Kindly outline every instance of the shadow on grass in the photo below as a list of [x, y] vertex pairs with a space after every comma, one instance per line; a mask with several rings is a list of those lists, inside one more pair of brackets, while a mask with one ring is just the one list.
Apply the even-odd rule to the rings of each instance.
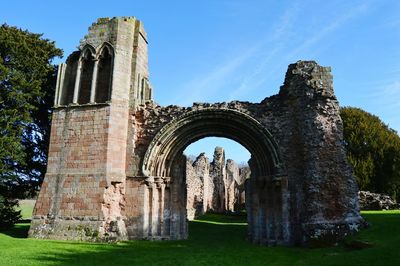
[[237, 213], [223, 215], [214, 213], [207, 213], [203, 215], [197, 218], [196, 218], [195, 222], [202, 222], [214, 224], [227, 225], [247, 225], [247, 217], [246, 213]]
[[[112, 244], [85, 243], [73, 242], [33, 240], [29, 239], [24, 241], [32, 241], [33, 251], [27, 255], [32, 264], [41, 265], [45, 264], [68, 265], [271, 265], [380, 265], [384, 264], [391, 265], [400, 265], [400, 259], [398, 255], [400, 243], [400, 212], [374, 213], [367, 212], [363, 214], [372, 226], [349, 239], [349, 241], [358, 240], [374, 243], [372, 247], [360, 250], [348, 250], [341, 246], [332, 248], [316, 249], [310, 249], [290, 247], [266, 247], [254, 245], [246, 241], [247, 233], [247, 227], [244, 223], [246, 217], [225, 216], [210, 214], [189, 223], [189, 239], [180, 241], [130, 241]], [[25, 225], [25, 233], [30, 225]]]
[[54, 249], [50, 252], [43, 252], [37, 260], [42, 262], [55, 263], [59, 265], [128, 265], [132, 264], [137, 265], [193, 265], [204, 264], [202, 265], [214, 264], [221, 265], [227, 262], [245, 264], [252, 255], [248, 251], [252, 249], [260, 249], [246, 241], [247, 231], [246, 216], [208, 214], [195, 221], [189, 222], [189, 237], [187, 240], [175, 241], [129, 241], [113, 244], [97, 244], [81, 243], [77, 253], [74, 247], [70, 246], [62, 252], [56, 255], [54, 253], [58, 245], [64, 245], [66, 242], [54, 241]]
[[[60, 254], [55, 255], [54, 252], [60, 244], [60, 248], [65, 243], [54, 243], [54, 249], [50, 252], [44, 252], [36, 260], [43, 262], [47, 261], [59, 265], [194, 265], [201, 264], [205, 265], [212, 264], [220, 265], [235, 258], [238, 262], [244, 259], [243, 252], [247, 251], [250, 244], [246, 242], [246, 226], [228, 226], [230, 230], [226, 229], [227, 226], [199, 223], [194, 222], [190, 224], [190, 230], [191, 234], [188, 240], [176, 241], [130, 241], [114, 244], [80, 244], [75, 248], [70, 246]], [[246, 261], [242, 261], [244, 265]]]
[[0, 233], [7, 235], [14, 238], [27, 238], [29, 229], [30, 227], [30, 223], [26, 223], [26, 221], [23, 222], [25, 223], [19, 223], [14, 225], [14, 227], [9, 228], [0, 230]]

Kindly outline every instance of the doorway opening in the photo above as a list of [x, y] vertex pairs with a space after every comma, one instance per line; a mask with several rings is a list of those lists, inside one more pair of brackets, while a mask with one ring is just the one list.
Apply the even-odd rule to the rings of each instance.
[[248, 150], [238, 143], [229, 139], [220, 137], [206, 137], [191, 144], [185, 149], [184, 153], [186, 157], [186, 176], [187, 202], [186, 206], [187, 210], [187, 219], [191, 221], [207, 213], [245, 215], [245, 181], [250, 178], [251, 171], [248, 162], [251, 156]]

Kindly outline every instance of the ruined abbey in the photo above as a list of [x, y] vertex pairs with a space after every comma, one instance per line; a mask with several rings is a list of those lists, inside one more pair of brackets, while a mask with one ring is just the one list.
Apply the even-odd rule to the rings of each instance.
[[[106, 241], [115, 240], [140, 239], [171, 240], [188, 238], [187, 217], [187, 186], [187, 162], [182, 153], [188, 145], [204, 137], [213, 136], [229, 138], [243, 145], [251, 154], [249, 165], [251, 172], [245, 188], [249, 241], [265, 245], [305, 245], [311, 240], [339, 238], [356, 231], [364, 224], [359, 212], [356, 181], [346, 159], [342, 135], [342, 123], [339, 113], [339, 104], [334, 94], [330, 68], [321, 66], [313, 61], [299, 61], [288, 66], [284, 81], [277, 94], [255, 103], [237, 101], [218, 103], [197, 103], [190, 107], [160, 106], [153, 101], [153, 89], [149, 81], [147, 50], [148, 39], [142, 22], [133, 17], [103, 18], [92, 24], [87, 34], [80, 42], [79, 48], [59, 68], [52, 121], [47, 172], [35, 207], [29, 235], [36, 238]], [[212, 202], [202, 205], [218, 208], [222, 202]]]
[[225, 153], [223, 147], [216, 147], [214, 153], [213, 159], [210, 163], [208, 159], [203, 152], [196, 158], [194, 162], [187, 158], [186, 175], [187, 203], [187, 219], [191, 220], [207, 212], [222, 213], [228, 213], [239, 212], [245, 210], [245, 182], [250, 176], [250, 170], [248, 166], [239, 167], [232, 159], [225, 160]]

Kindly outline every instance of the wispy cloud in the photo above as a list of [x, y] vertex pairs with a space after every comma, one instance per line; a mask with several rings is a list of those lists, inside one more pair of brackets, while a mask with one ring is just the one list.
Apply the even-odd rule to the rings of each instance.
[[196, 101], [201, 101], [205, 100], [217, 92], [227, 81], [229, 76], [234, 72], [246, 61], [253, 55], [258, 48], [258, 45], [256, 45], [251, 48], [237, 56], [231, 57], [233, 58], [221, 64], [213, 69], [209, 72], [202, 76], [197, 77], [191, 80], [184, 85], [180, 95], [178, 95], [177, 103], [180, 105], [188, 105]]
[[376, 115], [381, 118], [384, 122], [389, 124], [390, 127], [394, 129], [398, 132], [400, 132], [400, 118], [399, 114], [400, 106], [400, 80], [397, 75], [394, 79], [384, 79], [380, 80], [380, 84], [376, 82], [367, 84], [364, 87], [367, 92], [360, 96], [360, 101], [358, 105], [356, 105]]
[[400, 133], [400, 119], [399, 115], [400, 105], [400, 79], [387, 85], [381, 89], [381, 95], [376, 102], [380, 104], [379, 106], [382, 111], [384, 111], [384, 121], [389, 124], [390, 127], [395, 129], [396, 131]]
[[195, 101], [208, 101], [219, 94], [224, 87], [231, 83], [232, 79], [238, 80], [238, 86], [229, 92], [226, 99], [228, 100], [241, 99], [263, 85], [289, 62], [300, 58], [304, 58], [304, 54], [309, 54], [315, 52], [319, 49], [318, 45], [336, 31], [347, 24], [348, 22], [367, 11], [370, 6], [370, 2], [365, 2], [361, 4], [346, 7], [343, 12], [338, 12], [339, 14], [330, 18], [321, 17], [319, 18], [323, 23], [318, 24], [309, 34], [301, 35], [297, 32], [298, 22], [304, 18], [299, 16], [309, 7], [303, 5], [300, 1], [286, 9], [273, 26], [273, 32], [265, 32], [265, 35], [256, 43], [245, 51], [241, 51], [236, 54], [204, 74], [196, 77], [184, 84], [177, 96], [177, 102], [181, 105], [188, 105]]
[[[274, 68], [269, 69], [267, 74], [265, 70], [282, 50], [285, 47], [291, 33], [293, 25], [300, 8], [298, 3], [293, 3], [283, 14], [273, 28], [275, 29], [271, 35], [262, 42], [261, 49], [258, 50], [258, 61], [250, 73], [244, 77], [239, 86], [230, 93], [228, 100], [238, 99], [261, 85], [264, 83], [268, 76], [274, 72]], [[268, 45], [274, 48], [268, 49], [267, 55], [260, 50], [267, 50]], [[261, 73], [263, 77], [259, 77]]]
[[386, 84], [383, 85], [377, 88], [374, 92], [369, 94], [369, 98], [377, 103], [379, 103], [383, 108], [398, 109], [395, 111], [398, 111], [400, 107], [400, 80], [395, 80], [390, 83]]
[[327, 18], [328, 24], [321, 24], [321, 27], [315, 29], [312, 35], [306, 36], [301, 44], [297, 48], [287, 55], [287, 57], [292, 57], [297, 55], [301, 55], [304, 51], [311, 48], [338, 29], [343, 26], [352, 19], [362, 14], [367, 11], [370, 6], [370, 2], [365, 2], [361, 4], [349, 7], [348, 7], [346, 11], [335, 17], [329, 20]]
[[[236, 96], [241, 96], [243, 90], [250, 85], [254, 86], [255, 77], [261, 72], [276, 53], [283, 47], [284, 39], [288, 37], [296, 15], [299, 11], [298, 4], [293, 3], [283, 14], [273, 27], [274, 32], [267, 34], [245, 51], [241, 51], [220, 64], [206, 73], [193, 79], [186, 83], [177, 98], [178, 105], [188, 105], [195, 101], [205, 101], [216, 94], [234, 78], [239, 78], [234, 74], [241, 73], [239, 69], [256, 57], [257, 62], [249, 75], [244, 75], [240, 86], [229, 94], [227, 99], [232, 99]], [[273, 46], [266, 55], [265, 49], [268, 46]], [[257, 59], [262, 55], [262, 61]], [[264, 81], [258, 80], [258, 83], [262, 83]]]
[[273, 76], [289, 62], [303, 58], [305, 53], [311, 50], [314, 52], [318, 50], [317, 44], [318, 45], [335, 31], [342, 27], [352, 19], [364, 13], [370, 6], [369, 1], [362, 4], [349, 7], [346, 12], [341, 13], [337, 16], [327, 21], [329, 23], [322, 23], [312, 31], [312, 35], [305, 35], [298, 39], [294, 48], [287, 46], [287, 36], [291, 34], [292, 26], [296, 24], [296, 13], [303, 11], [299, 5], [298, 5], [293, 9], [288, 10], [282, 17], [280, 21], [280, 26], [277, 27], [272, 39], [276, 44], [269, 54], [261, 57], [257, 64], [249, 75], [244, 77], [240, 85], [230, 95], [229, 100], [236, 99], [254, 90], [264, 84], [268, 78]]

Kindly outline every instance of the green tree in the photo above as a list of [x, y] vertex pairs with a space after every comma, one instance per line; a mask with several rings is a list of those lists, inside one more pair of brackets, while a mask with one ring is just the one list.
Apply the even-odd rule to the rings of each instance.
[[354, 169], [354, 173], [361, 190], [368, 190], [373, 192], [384, 193], [388, 194], [395, 198], [400, 199], [400, 138], [397, 132], [385, 125], [378, 117], [373, 115], [358, 108], [349, 107], [341, 108], [341, 115], [344, 127], [344, 138], [348, 159]]
[[[41, 181], [45, 172], [45, 167], [47, 159], [47, 150], [49, 139], [50, 120], [54, 94], [56, 66], [51, 63], [54, 58], [62, 56], [62, 51], [55, 46], [54, 42], [42, 38], [42, 34], [36, 34], [3, 24], [0, 28], [0, 192], [4, 198], [10, 199], [10, 195], [19, 196], [17, 192], [25, 190], [32, 191]], [[4, 191], [10, 191], [10, 187], [14, 193], [4, 193]]]

